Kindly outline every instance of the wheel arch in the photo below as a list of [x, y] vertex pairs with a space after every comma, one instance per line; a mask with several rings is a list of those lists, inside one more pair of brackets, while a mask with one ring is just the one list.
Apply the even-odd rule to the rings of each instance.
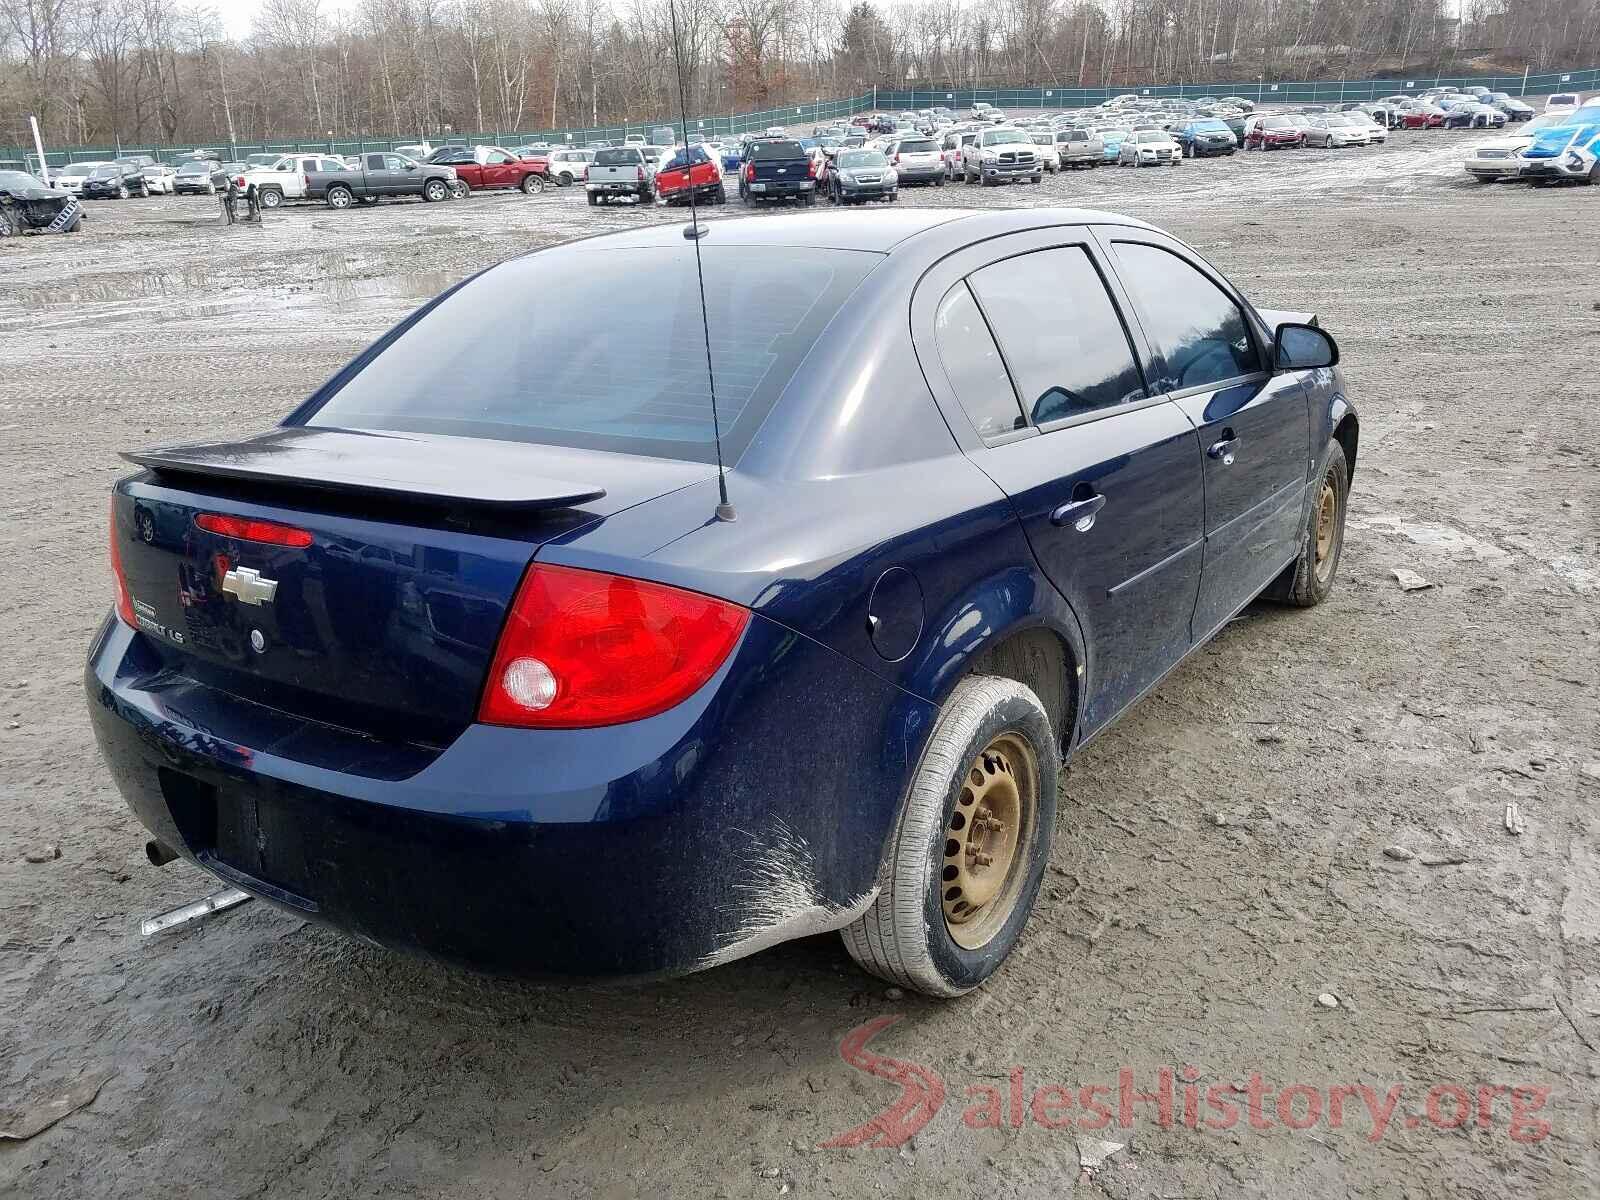
[[1333, 437], [1340, 443], [1346, 459], [1347, 481], [1352, 480], [1356, 464], [1359, 439], [1359, 421], [1357, 415], [1342, 399], [1335, 405]]

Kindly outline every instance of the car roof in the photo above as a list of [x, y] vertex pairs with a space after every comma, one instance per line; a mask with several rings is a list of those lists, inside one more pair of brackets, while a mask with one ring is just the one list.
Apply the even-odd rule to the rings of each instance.
[[[936, 228], [968, 236], [972, 241], [1033, 228], [1088, 224], [1114, 224], [1154, 228], [1137, 219], [1103, 211], [1069, 208], [1037, 208], [1006, 210], [927, 209], [905, 208], [872, 213], [866, 218], [856, 213], [808, 213], [771, 217], [733, 218], [707, 224], [702, 246], [758, 246], [856, 250], [887, 254]], [[677, 245], [683, 240], [682, 225], [675, 223], [638, 228], [599, 236], [568, 245], [605, 249]]]

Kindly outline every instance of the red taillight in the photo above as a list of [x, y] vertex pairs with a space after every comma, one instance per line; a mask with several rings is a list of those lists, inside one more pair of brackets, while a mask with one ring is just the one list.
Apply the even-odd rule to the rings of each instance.
[[312, 543], [312, 535], [307, 531], [272, 522], [219, 514], [203, 513], [195, 516], [194, 520], [197, 527], [208, 532], [241, 540], [297, 548], [309, 547]]
[[749, 610], [722, 600], [656, 583], [574, 568], [535, 564], [525, 575], [502, 630], [478, 713], [480, 722], [499, 725], [570, 728], [610, 725], [650, 717], [677, 705], [703, 685], [725, 661], [748, 623]]
[[815, 179], [817, 175], [818, 162], [815, 158], [808, 159], [808, 178]]
[[900, 162], [900, 156], [898, 151], [891, 160], [892, 165], [898, 166]]
[[642, 166], [637, 168], [636, 178], [638, 182], [643, 182], [646, 177], [645, 172]]
[[751, 163], [746, 165], [745, 174], [746, 180], [753, 182], [755, 178], [755, 168], [753, 163]]
[[111, 501], [109, 555], [116, 588], [115, 608], [120, 620], [131, 626], [136, 626], [136, 622], [130, 592], [127, 585], [119, 544], [119, 530], [116, 509], [116, 499], [114, 495]]

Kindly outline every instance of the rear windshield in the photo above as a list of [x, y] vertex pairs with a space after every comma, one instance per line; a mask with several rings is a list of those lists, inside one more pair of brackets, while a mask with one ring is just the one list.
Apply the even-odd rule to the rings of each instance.
[[641, 150], [631, 148], [626, 150], [620, 149], [601, 150], [596, 154], [595, 165], [600, 166], [617, 166], [638, 165], [641, 160]]
[[908, 139], [899, 142], [899, 152], [904, 153], [915, 153], [936, 152], [937, 148], [931, 139]]
[[786, 140], [776, 140], [772, 141], [758, 141], [753, 144], [748, 156], [751, 160], [794, 159], [806, 157], [806, 152], [798, 141]]
[[[565, 273], [558, 293], [549, 288], [550, 256], [533, 254], [495, 267], [446, 298], [368, 363], [307, 420], [313, 426], [426, 432], [572, 446], [707, 462], [716, 460], [693, 246], [669, 247], [563, 251], [580, 269]], [[736, 460], [828, 322], [881, 256], [842, 250], [702, 246], [711, 349], [725, 456]]]

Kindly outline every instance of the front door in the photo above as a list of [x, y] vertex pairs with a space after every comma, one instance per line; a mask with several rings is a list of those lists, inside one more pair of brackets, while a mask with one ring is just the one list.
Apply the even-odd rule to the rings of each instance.
[[1307, 394], [1295, 374], [1274, 375], [1266, 368], [1270, 351], [1258, 323], [1251, 318], [1227, 284], [1156, 235], [1131, 229], [1107, 232], [1112, 258], [1149, 345], [1151, 387], [1167, 394], [1195, 425], [1203, 452], [1205, 549], [1203, 577], [1193, 623], [1194, 640], [1203, 640], [1264, 589], [1296, 555], [1309, 475], [1310, 414]]
[[924, 282], [939, 288], [929, 338], [950, 390], [983, 442], [968, 453], [1011, 499], [1042, 570], [1070, 604], [1080, 623], [1087, 652], [1082, 722], [1086, 734], [1102, 726], [1164, 674], [1189, 649], [1191, 618], [1201, 576], [1202, 516], [1201, 454], [1194, 429], [1179, 407], [1147, 391], [1120, 308], [1121, 295], [1107, 279], [1100, 253], [1083, 229], [1063, 229], [999, 239], [954, 256], [956, 279], [944, 265]]

